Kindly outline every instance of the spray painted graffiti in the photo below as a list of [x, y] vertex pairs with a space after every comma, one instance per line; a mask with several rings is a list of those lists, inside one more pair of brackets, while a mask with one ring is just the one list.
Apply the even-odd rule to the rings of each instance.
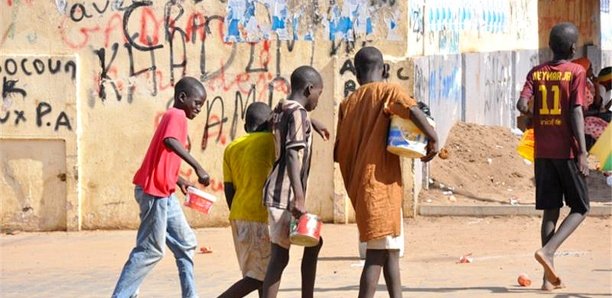
[[481, 70], [484, 80], [484, 112], [486, 124], [505, 126], [510, 126], [510, 123], [513, 119], [514, 108], [513, 87], [513, 78], [512, 57], [510, 52], [495, 52], [491, 53], [483, 54]]
[[77, 69], [75, 61], [50, 57], [10, 56], [5, 56], [0, 59], [0, 75], [2, 79], [2, 107], [0, 111], [0, 126], [6, 127], [11, 126], [17, 129], [27, 126], [43, 129], [47, 127], [56, 132], [61, 130], [72, 131], [74, 118], [62, 109], [52, 107], [57, 100], [49, 100], [55, 95], [42, 92], [45, 96], [41, 98], [40, 86], [31, 82], [41, 79], [45, 81], [53, 78], [57, 80], [59, 75], [74, 84]]

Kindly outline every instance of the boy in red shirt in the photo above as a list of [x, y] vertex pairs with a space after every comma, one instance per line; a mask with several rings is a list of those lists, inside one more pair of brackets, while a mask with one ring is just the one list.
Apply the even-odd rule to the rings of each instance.
[[174, 194], [177, 184], [184, 194], [190, 183], [178, 175], [182, 158], [195, 170], [199, 182], [205, 185], [209, 185], [209, 175], [189, 153], [186, 148], [188, 143], [187, 128], [187, 119], [194, 119], [200, 111], [206, 97], [206, 92], [203, 86], [196, 78], [184, 77], [176, 84], [174, 92], [174, 106], [165, 112], [155, 132], [141, 166], [134, 176], [135, 197], [140, 207], [140, 216], [141, 222], [137, 235], [137, 243], [123, 269], [112, 297], [133, 297], [147, 274], [164, 255], [164, 244], [168, 246], [175, 256], [178, 269], [182, 293], [182, 297], [197, 297], [193, 273], [193, 257], [197, 244], [195, 235], [191, 229]]
[[[543, 210], [541, 233], [542, 248], [536, 251], [535, 258], [544, 268], [543, 290], [550, 290], [565, 287], [555, 271], [553, 261], [555, 253], [559, 247], [584, 220], [589, 209], [589, 200], [585, 178], [588, 174], [587, 153], [584, 135], [583, 109], [586, 74], [582, 67], [569, 61], [575, 53], [578, 36], [578, 29], [572, 23], [561, 23], [554, 26], [550, 32], [549, 45], [554, 54], [553, 60], [535, 67], [529, 72], [517, 106], [519, 112], [532, 116], [535, 136], [535, 169], [536, 191], [536, 209]], [[556, 231], [556, 224], [564, 201], [572, 209]], [[533, 111], [528, 107], [531, 100], [533, 101]]]

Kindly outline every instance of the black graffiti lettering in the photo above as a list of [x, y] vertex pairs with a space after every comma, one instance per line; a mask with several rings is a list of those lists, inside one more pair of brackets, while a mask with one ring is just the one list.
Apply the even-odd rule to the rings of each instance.
[[[215, 141], [217, 144], [220, 140], [223, 132], [223, 124], [229, 120], [225, 116], [225, 111], [223, 99], [219, 96], [216, 96], [213, 100], [207, 103], [206, 112], [207, 110], [206, 121], [202, 141], [201, 145], [201, 149], [204, 150], [206, 149], [208, 142], [209, 134], [210, 136], [209, 130], [214, 127], [219, 126], [219, 130], [217, 134], [217, 137]], [[211, 112], [216, 102], [220, 103], [221, 113], [218, 118], [211, 122]]]
[[71, 79], [74, 80], [75, 80], [76, 76], [76, 71], [77, 67], [75, 62], [71, 60], [71, 61], [66, 62], [65, 66], [64, 67], [64, 71], [71, 74]]
[[[170, 55], [170, 81], [171, 85], [174, 85], [175, 79], [175, 75], [174, 71], [179, 68], [182, 69], [180, 76], [182, 78], [186, 73], [187, 59], [185, 34], [182, 30], [178, 29], [171, 32], [171, 40], [169, 41]], [[178, 33], [180, 42], [182, 46], [182, 61], [179, 63], [175, 63], [174, 46], [174, 37], [176, 33]]]
[[[164, 15], [165, 35], [166, 41], [171, 42], [171, 34], [174, 30], [181, 29], [174, 26], [184, 13], [184, 8], [180, 3], [173, 0], [169, 0], [165, 5]], [[170, 15], [173, 7], [178, 8], [178, 14], [172, 20]]]
[[269, 106], [273, 106], [274, 100], [274, 90], [277, 82], [279, 82], [285, 85], [286, 86], [290, 86], [290, 82], [288, 80], [281, 76], [276, 76], [268, 85], [268, 93], [269, 91], [268, 98], [268, 104]]
[[52, 109], [51, 105], [49, 103], [41, 101], [36, 108], [36, 124], [39, 128], [43, 126], [43, 117], [50, 113], [51, 113]]
[[[21, 71], [24, 75], [29, 76], [33, 75], [35, 73], [39, 75], [45, 74], [46, 71], [51, 74], [57, 74], [61, 69], [62, 61], [51, 58], [47, 58], [47, 63], [45, 63], [44, 58], [37, 58], [33, 60], [29, 60], [30, 58], [25, 57], [16, 59], [8, 58], [4, 61], [4, 69], [8, 75], [16, 75]], [[65, 62], [65, 72], [71, 72], [72, 79], [76, 79], [76, 65], [74, 61], [70, 60]]]
[[350, 71], [353, 75], [356, 75], [356, 70], [353, 64], [352, 59], [347, 59], [343, 64], [340, 70], [340, 75], [343, 75], [346, 71]]
[[267, 72], [268, 70], [267, 61], [263, 63], [264, 64], [260, 67], [255, 68], [253, 67], [253, 63], [255, 59], [255, 49], [256, 43], [250, 43], [250, 54], [249, 61], [245, 69], [246, 72], [248, 73], [263, 72]]
[[[18, 66], [15, 60], [11, 58], [9, 58], [5, 60], [5, 63], [4, 67], [5, 71], [10, 75], [15, 75], [17, 72]], [[10, 66], [12, 67], [9, 67]]]
[[13, 95], [11, 94], [17, 93], [22, 95], [22, 97], [26, 97], [27, 93], [24, 89], [16, 87], [18, 80], [10, 80], [6, 78], [8, 77], [3, 77], [2, 98], [7, 98], [11, 96]]
[[[184, 9], [180, 4], [173, 1], [168, 1], [166, 5], [165, 16], [164, 18], [165, 22], [165, 26], [166, 40], [168, 41], [170, 53], [170, 84], [174, 86], [175, 78], [174, 70], [181, 67], [182, 71], [180, 77], [185, 76], [186, 70], [187, 61], [186, 48], [186, 33], [180, 28], [175, 27], [174, 24], [176, 24], [178, 19], [183, 15]], [[174, 54], [175, 48], [175, 42], [174, 37], [178, 33], [180, 42], [182, 46], [182, 61], [179, 63], [175, 63], [175, 58]], [[179, 11], [176, 17], [170, 20], [170, 13], [173, 6], [178, 7]]]
[[331, 41], [331, 47], [330, 56], [332, 56], [336, 55], [339, 48], [342, 44], [342, 41], [338, 42], [338, 44], [336, 44], [337, 42], [335, 39]]
[[151, 6], [153, 1], [140, 1], [138, 2], [133, 2], [126, 10], [123, 17], [123, 29], [124, 35], [131, 46], [141, 51], [151, 51], [155, 49], [162, 48], [163, 46], [162, 44], [154, 45], [153, 46], [152, 41], [148, 36], [147, 40], [148, 46], [139, 45], [135, 40], [139, 37], [139, 33], [130, 34], [128, 30], [129, 21], [131, 16], [135, 9], [145, 6]]
[[114, 43], [111, 47], [112, 53], [110, 61], [106, 64], [106, 48], [101, 48], [98, 50], [94, 50], [94, 52], [97, 56], [100, 62], [100, 67], [101, 69], [98, 95], [103, 102], [106, 98], [107, 94], [106, 95], [105, 83], [109, 81], [114, 90], [118, 101], [121, 101], [122, 97], [116, 85], [112, 79], [108, 76], [108, 72], [112, 65], [117, 55], [118, 49], [118, 43]]
[[[151, 62], [151, 66], [135, 71], [134, 64], [134, 60], [132, 47], [133, 46], [129, 43], [124, 44], [128, 52], [129, 64], [129, 73], [130, 77], [135, 77], [146, 72], [151, 72], [152, 84], [153, 89], [151, 93], [152, 97], [157, 95], [157, 81], [155, 71], [157, 68], [155, 61], [155, 51], [153, 50], [148, 51], [150, 55]], [[128, 89], [128, 103], [131, 103], [133, 99], [133, 93], [136, 87], [134, 83]], [[150, 37], [147, 37], [150, 43]]]
[[26, 68], [26, 63], [28, 60], [29, 59], [25, 58], [23, 60], [22, 58], [21, 65], [22, 71], [28, 76], [29, 76], [33, 73]]
[[71, 6], [70, 15], [71, 20], [75, 22], [79, 22], [84, 18], [90, 18], [93, 16], [88, 14], [83, 4], [79, 3], [77, 3]]
[[280, 82], [286, 86], [291, 86], [288, 80], [281, 76], [281, 51], [280, 51], [282, 42], [278, 39], [276, 49], [276, 62], [275, 77], [268, 85], [268, 106], [272, 106], [274, 102], [274, 91], [276, 84]]
[[[48, 67], [49, 71], [51, 74], [55, 74], [59, 72], [61, 68], [61, 64], [59, 60], [55, 61], [55, 67], [53, 66], [53, 62], [51, 58], [49, 58], [48, 61]], [[25, 72], [25, 69], [24, 70]]]
[[17, 125], [21, 122], [26, 122], [27, 120], [25, 116], [25, 111], [23, 111], [15, 110], [14, 112], [16, 116], [15, 123], [15, 125]]
[[72, 131], [72, 129], [69, 118], [68, 117], [65, 112], [61, 111], [57, 118], [54, 129], [56, 131], [58, 131], [59, 127], [62, 126], [71, 131]]
[[3, 124], [7, 122], [10, 116], [10, 111], [6, 111], [4, 116], [0, 117], [0, 124]]
[[104, 14], [108, 8], [109, 6], [109, 0], [106, 0], [105, 3], [104, 7], [101, 10], [95, 1], [93, 4], [94, 9], [100, 14]]
[[356, 90], [356, 85], [355, 81], [351, 79], [351, 80], [346, 81], [344, 85], [344, 97], [346, 97]]
[[404, 72], [404, 68], [402, 67], [400, 67], [397, 72], [397, 75], [398, 79], [403, 80], [408, 80], [409, 78], [409, 76], [408, 75], [404, 75], [403, 72]]
[[33, 62], [33, 64], [34, 68], [39, 75], [44, 73], [45, 69], [45, 67], [44, 62], [43, 62], [39, 59], [35, 59]]
[[293, 39], [285, 41], [286, 43], [287, 48], [288, 52], [292, 52], [295, 46], [295, 42], [297, 42]]
[[[236, 43], [233, 43], [229, 58], [227, 60], [220, 68], [214, 71], [210, 72], [206, 71], [206, 50], [205, 48], [206, 44], [206, 40], [202, 41], [202, 46], [200, 54], [200, 73], [201, 71], [200, 79], [202, 82], [213, 79], [219, 76], [228, 66], [232, 64], [236, 55], [237, 49]], [[211, 34], [210, 25], [211, 22], [215, 21], [223, 23], [224, 19], [222, 16], [214, 15], [206, 18], [206, 23], [205, 27], [207, 34]], [[223, 36], [218, 37], [222, 40]]]
[[[330, 55], [331, 56], [333, 56], [337, 54], [339, 49], [341, 48], [344, 43], [345, 47], [345, 54], [349, 54], [355, 49], [356, 45], [355, 39], [357, 38], [353, 32], [353, 40], [349, 41], [350, 40], [338, 40], [340, 41], [332, 40]], [[365, 41], [364, 44], [365, 46]]]
[[236, 133], [238, 124], [238, 118], [244, 119], [246, 111], [250, 101], [255, 103], [256, 91], [256, 87], [253, 83], [247, 95], [246, 101], [243, 101], [242, 94], [238, 91], [236, 91], [235, 96], [235, 101], [234, 110], [231, 127], [230, 128], [230, 137], [232, 140], [236, 137]]

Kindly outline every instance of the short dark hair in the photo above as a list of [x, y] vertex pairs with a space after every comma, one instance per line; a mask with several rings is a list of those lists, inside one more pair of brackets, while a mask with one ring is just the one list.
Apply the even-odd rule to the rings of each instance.
[[382, 53], [377, 48], [373, 47], [364, 47], [359, 50], [356, 54], [354, 58], [354, 62], [357, 73], [361, 73], [369, 71], [377, 67], [381, 67], [384, 65], [384, 61]]
[[245, 130], [248, 132], [253, 132], [265, 130], [268, 121], [272, 112], [270, 107], [266, 104], [262, 102], [254, 102], [247, 107], [245, 119]]
[[179, 80], [175, 86], [174, 91], [175, 101], [179, 95], [184, 92], [187, 96], [200, 95], [205, 95], [206, 91], [202, 83], [197, 79], [193, 77], [185, 76]]
[[322, 78], [317, 70], [310, 66], [305, 65], [297, 68], [291, 75], [290, 81], [291, 87], [292, 92], [298, 92], [306, 88], [308, 84], [317, 85], [322, 83]]
[[579, 33], [577, 27], [573, 24], [568, 22], [564, 22], [555, 25], [550, 31], [549, 40], [549, 45], [554, 54], [561, 55], [566, 55], [572, 54], [572, 47], [578, 40]]

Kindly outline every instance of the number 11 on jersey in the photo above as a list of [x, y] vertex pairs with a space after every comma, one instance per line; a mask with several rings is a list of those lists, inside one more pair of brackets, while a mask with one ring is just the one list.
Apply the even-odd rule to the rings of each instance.
[[552, 93], [553, 97], [553, 108], [551, 109], [548, 108], [548, 89], [546, 85], [540, 85], [539, 90], [541, 93], [542, 102], [541, 107], [539, 111], [540, 115], [561, 115], [560, 98], [560, 89], [558, 85], [551, 86]]

